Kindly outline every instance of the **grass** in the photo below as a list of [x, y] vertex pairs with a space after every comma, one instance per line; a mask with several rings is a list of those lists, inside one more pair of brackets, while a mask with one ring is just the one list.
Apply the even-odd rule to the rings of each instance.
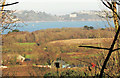
[[76, 56], [72, 56], [72, 58], [81, 58], [77, 56]]
[[8, 68], [17, 67], [23, 67], [28, 65], [11, 65], [9, 66], [8, 67]]
[[69, 53], [66, 54], [76, 54], [73, 52]]
[[25, 49], [23, 50], [25, 51], [32, 51], [32, 48], [27, 48]]
[[[70, 57], [77, 59], [76, 58], [86, 57], [90, 57], [88, 58], [92, 57], [101, 56], [98, 54], [86, 54], [88, 55], [85, 54], [81, 56], [78, 56], [74, 55]], [[66, 53], [71, 55], [75, 53]]]
[[91, 44], [87, 45], [89, 44], [84, 45], [86, 44], [80, 46], [97, 46], [94, 44], [92, 44], [90, 45]]
[[37, 43], [17, 43], [15, 44], [24, 45], [33, 45]]
[[74, 39], [62, 40], [51, 41], [50, 43], [55, 44], [53, 43], [58, 43], [71, 44], [84, 44], [82, 43], [87, 44], [91, 44], [92, 43], [93, 44], [97, 44], [95, 43], [99, 44], [105, 39], [109, 39], [109, 40], [113, 38], [98, 38], [100, 39], [96, 38], [92, 38], [94, 39]]
[[89, 54], [91, 55], [86, 55], [89, 57], [100, 56], [100, 54]]

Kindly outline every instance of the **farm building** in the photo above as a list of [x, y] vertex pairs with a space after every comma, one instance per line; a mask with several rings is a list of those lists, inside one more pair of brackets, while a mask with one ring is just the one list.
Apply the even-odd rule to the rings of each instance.
[[56, 63], [59, 63], [59, 67], [61, 68], [65, 68], [70, 64], [66, 64], [65, 61], [61, 60], [57, 60], [59, 61], [54, 61], [51, 65], [51, 67], [56, 67]]
[[32, 61], [31, 60], [28, 54], [26, 57], [24, 57], [20, 55], [17, 57], [18, 64], [22, 64], [26, 65], [31, 64]]
[[26, 58], [20, 55], [17, 57], [17, 61], [18, 60], [22, 62], [24, 62], [25, 59]]

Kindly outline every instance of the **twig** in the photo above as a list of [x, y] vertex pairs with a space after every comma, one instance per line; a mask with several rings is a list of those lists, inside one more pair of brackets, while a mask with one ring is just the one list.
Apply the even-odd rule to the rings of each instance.
[[13, 4], [18, 4], [20, 2], [14, 2], [14, 3], [2, 5], [0, 7], [6, 6], [15, 5]]

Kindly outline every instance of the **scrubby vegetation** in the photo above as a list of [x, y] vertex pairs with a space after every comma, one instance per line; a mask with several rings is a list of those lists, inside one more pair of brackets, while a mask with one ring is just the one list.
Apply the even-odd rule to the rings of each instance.
[[[32, 61], [28, 64], [31, 65], [35, 64], [42, 65], [48, 65], [52, 64], [53, 61], [58, 59], [60, 60], [64, 60], [67, 64], [79, 67], [80, 70], [77, 70], [73, 68], [72, 70], [62, 69], [61, 70], [61, 76], [66, 76], [64, 75], [72, 76], [76, 75], [76, 74], [80, 76], [95, 76], [100, 73], [99, 72], [104, 59], [107, 53], [108, 52], [104, 50], [100, 50], [85, 48], [81, 48], [77, 46], [82, 45], [88, 45], [106, 47], [110, 47], [111, 41], [114, 34], [114, 29], [107, 28], [103, 30], [104, 29], [88, 29], [90, 30], [83, 28], [64, 28], [60, 29], [56, 28], [57, 29], [51, 29], [41, 30], [33, 32], [12, 32], [3, 36], [3, 65], [13, 66], [20, 65], [16, 59], [17, 57], [17, 55], [21, 55], [25, 57], [29, 57]], [[108, 64], [108, 69], [106, 69], [107, 73], [111, 73], [110, 75], [114, 76], [112, 75], [114, 74], [108, 71], [116, 71], [114, 70], [110, 70], [112, 65], [116, 65], [117, 60], [114, 61], [115, 55], [114, 53], [109, 63]], [[55, 72], [53, 70], [55, 69], [45, 69], [45, 72], [40, 74], [35, 74], [41, 76], [53, 75], [56, 75]], [[32, 69], [30, 68], [32, 70], [27, 70], [33, 75], [33, 72], [38, 71], [40, 71], [36, 73], [43, 72], [39, 70], [41, 70], [41, 68], [38, 68], [32, 67]], [[3, 74], [5, 77], [5, 74], [11, 72], [12, 74], [10, 67], [9, 69], [3, 70]], [[96, 64], [96, 68], [93, 67], [92, 69], [91, 64], [92, 63]], [[18, 75], [20, 74], [16, 73], [17, 76], [20, 76]], [[27, 74], [28, 77], [28, 75], [30, 76], [31, 74]], [[78, 71], [82, 71], [80, 72], [78, 74]], [[116, 69], [115, 67], [112, 69]], [[11, 76], [13, 75], [8, 74]], [[54, 73], [50, 73], [53, 72], [54, 72]]]
[[[4, 35], [4, 41], [7, 42], [11, 43], [18, 42], [22, 43], [29, 42], [39, 42], [40, 44], [45, 43], [51, 41], [58, 40], [73, 39], [79, 38], [80, 39], [98, 38], [112, 38], [114, 34], [114, 30], [109, 28], [104, 29], [106, 30], [98, 29], [92, 29], [88, 30], [87, 28], [91, 28], [87, 26], [86, 28], [86, 26], [83, 28], [67, 28], [57, 29], [59, 28], [53, 29], [49, 29], [36, 31], [31, 33], [27, 32], [16, 32], [10, 33], [6, 35]], [[10, 42], [6, 40], [8, 40], [9, 38]]]

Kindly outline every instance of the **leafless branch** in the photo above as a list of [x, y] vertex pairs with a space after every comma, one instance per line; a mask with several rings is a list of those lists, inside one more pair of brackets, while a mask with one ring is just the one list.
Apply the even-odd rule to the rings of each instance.
[[78, 46], [81, 47], [85, 47], [89, 48], [100, 49], [109, 50], [109, 48], [104, 48], [91, 46]]
[[14, 3], [2, 5], [0, 5], [0, 7], [6, 6], [15, 5], [13, 4], [18, 4], [20, 2], [14, 2]]
[[[99, 49], [110, 50], [110, 48], [105, 48], [92, 46], [80, 46], [78, 47], [83, 47], [90, 48]], [[112, 52], [119, 50], [120, 50], [120, 48], [119, 48], [112, 50]]]

